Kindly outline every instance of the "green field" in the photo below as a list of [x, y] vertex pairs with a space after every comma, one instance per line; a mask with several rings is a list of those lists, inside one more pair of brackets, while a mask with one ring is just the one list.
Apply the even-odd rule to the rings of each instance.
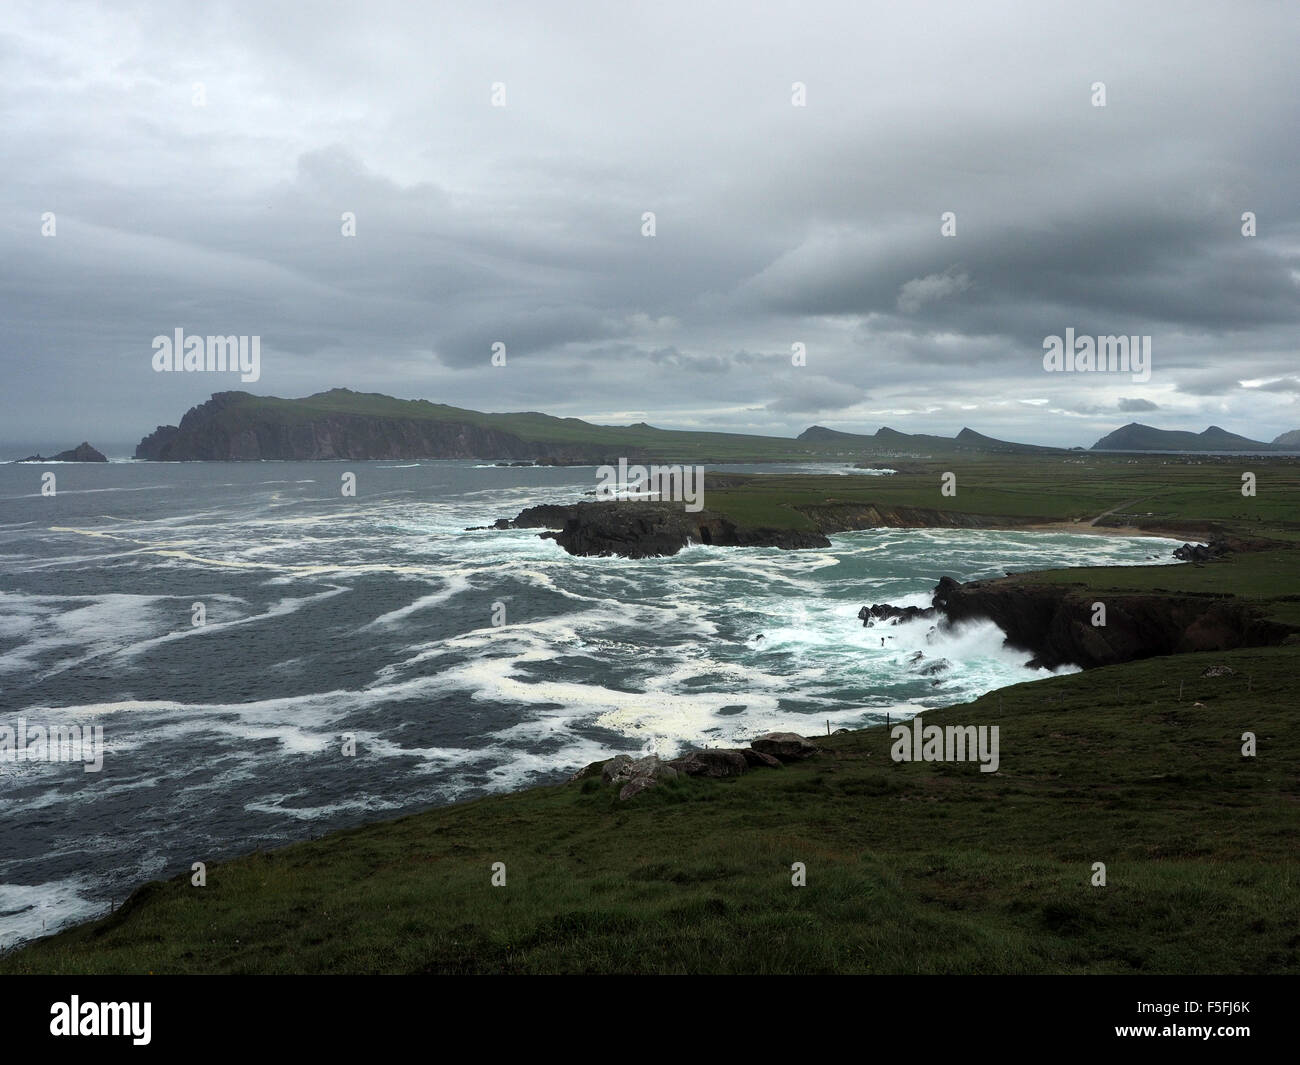
[[[0, 956], [0, 973], [414, 972], [473, 973], [1296, 973], [1300, 969], [1300, 645], [1294, 636], [1283, 646], [1149, 659], [1018, 685], [924, 716], [927, 722], [1000, 727], [1000, 771], [981, 774], [976, 764], [894, 763], [884, 728], [817, 739], [824, 751], [807, 762], [727, 780], [682, 779], [623, 804], [598, 779], [533, 789], [433, 810], [212, 866], [202, 889], [182, 877], [145, 886], [114, 914]], [[1171, 591], [1248, 596], [1270, 614], [1300, 624], [1299, 467], [1293, 460], [1248, 460], [1260, 482], [1256, 499], [1240, 496], [1241, 461], [1088, 458], [1041, 457], [957, 464], [958, 495], [940, 497], [938, 465], [891, 477], [738, 478], [707, 493], [708, 506], [762, 525], [803, 519], [793, 507], [833, 500], [1061, 520], [1091, 519], [1117, 507], [1107, 521], [1196, 526], [1278, 542], [1205, 565], [1058, 570], [1032, 579], [1081, 582], [1095, 591]], [[794, 862], [806, 864], [807, 886], [790, 884]], [[1240, 753], [1245, 732], [1256, 736], [1257, 756]], [[1090, 883], [1097, 861], [1106, 864], [1106, 887]], [[506, 886], [490, 884], [496, 862], [506, 865]], [[1206, 678], [1207, 666], [1235, 669], [1233, 675]]]
[[[830, 501], [930, 508], [952, 512], [1051, 521], [1091, 520], [1111, 510], [1101, 525], [1141, 524], [1158, 530], [1187, 521], [1203, 530], [1215, 524], [1243, 535], [1267, 535], [1277, 539], [1300, 540], [1300, 460], [1289, 458], [1140, 457], [1073, 453], [1061, 456], [989, 457], [941, 457], [905, 463], [906, 471], [893, 474], [718, 476], [721, 488], [706, 480], [706, 506], [752, 524], [804, 528], [812, 525], [796, 508]], [[1241, 494], [1243, 471], [1256, 474], [1256, 496], [1248, 498]], [[941, 493], [943, 473], [955, 473], [955, 495]]]

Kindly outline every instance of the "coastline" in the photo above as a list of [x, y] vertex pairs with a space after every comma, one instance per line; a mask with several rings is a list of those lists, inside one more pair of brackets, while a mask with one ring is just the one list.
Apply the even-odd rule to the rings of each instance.
[[1214, 530], [1208, 526], [1201, 529], [1198, 535], [1192, 531], [1128, 525], [1102, 525], [1091, 522], [1042, 522], [1029, 525], [1000, 527], [1005, 531], [1018, 530], [1053, 533], [1070, 533], [1086, 535], [1134, 537], [1142, 537], [1175, 540], [1207, 540], [1214, 535]]
[[[1052, 533], [1074, 533], [1089, 532], [1095, 535], [1164, 537], [1159, 531], [1128, 526], [1096, 526], [1086, 523], [1057, 522], [980, 526], [981, 531], [1016, 531]], [[556, 787], [552, 784], [531, 784], [493, 793], [491, 797], [521, 796]], [[970, 704], [969, 697], [952, 702], [917, 710], [933, 716]], [[329, 830], [322, 839], [352, 831], [392, 823], [392, 817], [364, 822], [356, 828]], [[990, 688], [988, 694], [993, 695], [1022, 684], [1050, 680], [1055, 678], [1029, 678]], [[430, 809], [449, 810], [483, 801], [481, 797], [440, 804]], [[58, 935], [69, 930], [96, 924], [104, 918], [92, 918], [62, 927], [50, 935]], [[1015, 574], [1015, 580], [1031, 581], [1039, 574], [1048, 571], [1028, 570]], [[855, 736], [881, 728], [881, 724], [869, 724], [862, 727], [846, 730]], [[579, 766], [556, 765], [553, 772], [566, 774], [575, 769], [582, 772]], [[0, 952], [6, 954], [39, 940], [26, 940]], [[970, 582], [969, 586], [1007, 581], [1009, 578], [991, 578], [981, 582]], [[134, 889], [129, 897], [128, 902], [147, 887], [147, 882]], [[820, 734], [814, 731], [805, 734], [811, 739], [821, 739]], [[248, 857], [247, 853], [225, 861], [238, 861]], [[916, 526], [916, 528], [951, 528], [951, 526]], [[275, 852], [301, 843], [286, 843]], [[604, 765], [603, 761], [592, 764]], [[1083, 569], [1087, 567], [1069, 567]]]
[[[990, 518], [976, 512], [958, 511], [935, 512], [909, 505], [876, 506], [875, 504], [845, 503], [841, 504], [834, 500], [826, 500], [825, 515], [840, 518], [851, 508], [862, 511], [886, 512], [897, 524], [868, 524], [859, 527], [863, 529], [891, 529], [901, 532], [907, 529], [930, 529], [954, 531], [965, 529], [977, 531], [1017, 532], [1130, 538], [1137, 537], [1169, 539], [1176, 542], [1188, 537], [1195, 538], [1198, 531], [1204, 536], [1219, 533], [1218, 523], [1209, 521], [1168, 521], [1115, 524], [1105, 524], [1106, 514], [1101, 514], [1090, 521], [1044, 520], [1013, 518], [1008, 519]], [[1027, 585], [1039, 580], [1046, 572], [1054, 572], [1056, 581], [1074, 582], [1076, 573], [1082, 578], [1092, 568], [1095, 576], [1086, 578], [1090, 581], [1114, 581], [1114, 571], [1108, 575], [1104, 568], [1077, 565], [1075, 555], [1091, 555], [1090, 550], [1083, 546], [1064, 553], [1065, 562], [1054, 570], [1033, 569], [1020, 572], [1013, 579], [1001, 578], [987, 578], [986, 584], [998, 582], [1009, 585], [1013, 580]], [[1154, 583], [1165, 583], [1169, 588], [1182, 588], [1205, 577], [1217, 576], [1227, 569], [1217, 565], [1200, 567], [1166, 565], [1159, 568], [1160, 572]], [[803, 484], [811, 484], [809, 491], [816, 491], [820, 502], [824, 488], [811, 479], [806, 482], [802, 474], [799, 479], [782, 477], [781, 481], [769, 487], [765, 484], [761, 490], [769, 498], [783, 499], [787, 493], [796, 501]], [[523, 802], [531, 802], [539, 795], [552, 793], [556, 785], [540, 785], [516, 786], [508, 790], [494, 793], [487, 798], [518, 799]], [[929, 715], [951, 715], [958, 707], [969, 707], [979, 700], [963, 695], [940, 707], [932, 706], [924, 711]], [[486, 800], [478, 798], [445, 803], [429, 809], [438, 811], [457, 811], [472, 807]], [[1001, 708], [998, 696], [1024, 686], [1024, 682], [1010, 681], [1003, 683], [999, 677], [998, 685], [987, 688]], [[1133, 576], [1139, 576], [1138, 586], [1153, 583], [1140, 577], [1141, 571], [1156, 572], [1156, 567], [1137, 565], [1126, 571]], [[865, 734], [879, 732], [879, 726], [868, 725], [863, 728], [854, 728], [851, 737], [839, 737], [840, 742]], [[361, 830], [357, 828], [327, 829], [324, 839], [333, 841], [343, 834]], [[721, 488], [711, 501], [730, 506], [730, 499], [738, 498], [738, 494], [730, 497]], [[88, 921], [65, 926], [57, 933], [100, 923], [93, 918]], [[392, 817], [376, 821], [363, 821], [362, 826], [388, 826], [394, 824]], [[577, 768], [577, 763], [565, 762], [563, 768], [557, 763], [552, 767], [556, 776], [567, 772], [570, 767]], [[947, 520], [933, 524], [918, 519], [933, 513], [940, 514]], [[1073, 513], [1096, 513], [1108, 504], [1102, 503], [1089, 510], [1071, 508]], [[1058, 678], [1027, 679], [1032, 684], [1054, 684]], [[248, 860], [250, 855], [222, 860], [222, 865]], [[819, 722], [800, 721], [792, 727], [819, 726]], [[821, 741], [818, 727], [809, 729], [809, 737]], [[288, 843], [281, 847], [277, 847], [275, 853], [304, 844]], [[1024, 557], [1032, 558], [1039, 557], [1026, 546]], [[1188, 576], [1194, 569], [1201, 571], [1203, 577]], [[131, 898], [135, 899], [147, 884], [133, 892]], [[424, 815], [420, 814], [404, 814], [400, 818]], [[795, 503], [785, 507], [786, 512], [793, 510]], [[1127, 586], [1125, 592], [1116, 594], [1117, 600], [1127, 593]], [[799, 487], [790, 489], [792, 481]], [[744, 513], [743, 509], [737, 508], [736, 513]], [[829, 513], [831, 507], [836, 508], [833, 514]], [[27, 940], [28, 945], [35, 941]], [[1180, 579], [1180, 572], [1185, 575]]]
[[[823, 971], [833, 958], [851, 970], [894, 973], [948, 971], [953, 946], [1013, 931], [1008, 947], [962, 960], [962, 971], [1106, 972], [1221, 971], [1241, 962], [1241, 927], [1258, 918], [1261, 897], [1274, 915], [1249, 938], [1257, 971], [1296, 971], [1290, 938], [1298, 905], [1286, 872], [1294, 822], [1287, 781], [1300, 764], [1295, 747], [1279, 746], [1269, 772], [1244, 774], [1221, 735], [1248, 727], [1286, 735], [1294, 654], [1277, 648], [1169, 663], [1149, 662], [1022, 683], [926, 714], [929, 722], [999, 724], [1003, 740], [1000, 770], [893, 761], [884, 724], [814, 740], [819, 752], [797, 763], [727, 779], [674, 779], [622, 805], [599, 778], [540, 785], [382, 820], [209, 866], [216, 906], [191, 886], [188, 871], [142, 884], [113, 912], [0, 952], [0, 971], [8, 973], [501, 972], [671, 972], [697, 956], [710, 971]], [[1124, 872], [1125, 912], [1063, 932], [1057, 916], [1083, 904], [1088, 865], [1080, 856], [1103, 856]], [[808, 861], [811, 915], [790, 917], [790, 860]], [[771, 932], [793, 919], [810, 922], [795, 948]], [[500, 861], [509, 868], [509, 888], [488, 889], [489, 864]], [[1187, 906], [1187, 891], [1214, 891], [1214, 907]], [[1174, 942], [1167, 931], [1172, 905], [1188, 925]], [[253, 928], [265, 928], [269, 942], [255, 952], [244, 946]], [[1230, 788], [1234, 816], [1225, 822], [1217, 804]], [[1116, 920], [1124, 930], [1124, 953], [1115, 961]], [[1115, 809], [1123, 811], [1125, 832], [1114, 836]], [[863, 919], [864, 901], [888, 923]], [[1222, 675], [1204, 670], [1210, 662], [1231, 667]]]

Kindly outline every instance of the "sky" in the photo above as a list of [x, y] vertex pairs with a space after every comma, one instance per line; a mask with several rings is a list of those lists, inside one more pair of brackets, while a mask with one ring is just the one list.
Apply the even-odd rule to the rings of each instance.
[[[296, 397], [339, 386], [490, 411], [536, 410], [600, 422], [794, 436], [809, 426], [953, 434], [965, 425], [999, 438], [1084, 447], [1127, 421], [1198, 431], [1213, 423], [1259, 440], [1300, 427], [1300, 62], [1300, 16], [1285, 2], [892, 3], [526, 2], [63, 2], [4, 0], [0, 19], [0, 447], [30, 451], [90, 442], [119, 451], [219, 390]], [[154, 337], [185, 334], [260, 337], [260, 376], [154, 370]], [[1074, 334], [1151, 337], [1150, 374], [1045, 370], [1044, 340]]]

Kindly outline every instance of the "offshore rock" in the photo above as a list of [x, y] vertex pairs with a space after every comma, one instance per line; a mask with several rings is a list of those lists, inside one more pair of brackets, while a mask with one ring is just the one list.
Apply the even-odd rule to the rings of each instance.
[[799, 530], [743, 526], [711, 511], [688, 512], [682, 502], [621, 501], [587, 502], [565, 505], [544, 505], [525, 509], [514, 519], [503, 524], [509, 528], [546, 528], [543, 538], [553, 539], [571, 555], [640, 558], [672, 555], [692, 544], [727, 546], [773, 547], [785, 549], [828, 547], [831, 542], [821, 533]]
[[50, 457], [43, 457], [38, 454], [17, 461], [29, 462], [108, 462], [108, 458], [88, 443], [84, 441], [74, 449], [66, 450]]

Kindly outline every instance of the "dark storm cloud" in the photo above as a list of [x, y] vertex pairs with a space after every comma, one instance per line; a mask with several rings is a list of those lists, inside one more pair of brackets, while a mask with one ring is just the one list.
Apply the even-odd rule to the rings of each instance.
[[[967, 423], [994, 436], [1090, 444], [1130, 411], [1159, 409], [1168, 428], [1220, 424], [1256, 435], [1295, 429], [1300, 260], [1297, 22], [1284, 5], [1091, 4], [1071, 10], [1028, 3], [760, 3], [739, 20], [722, 5], [440, 4], [435, 14], [392, 0], [365, 5], [141, 2], [119, 9], [55, 2], [0, 12], [0, 254], [10, 267], [0, 288], [3, 444], [69, 446], [68, 434], [124, 444], [224, 387], [295, 396], [340, 385], [491, 410], [538, 409], [597, 420], [794, 434], [825, 413], [842, 429], [952, 432]], [[181, 326], [190, 332], [261, 335], [264, 373], [256, 385], [150, 371], [151, 338]], [[1151, 380], [1044, 373], [1043, 338], [1064, 332], [1152, 336]], [[1107, 107], [1090, 105], [1095, 81], [1106, 82]], [[493, 342], [506, 344], [507, 366], [489, 364]], [[40, 236], [44, 212], [56, 214], [57, 237]], [[793, 82], [806, 84], [807, 107], [791, 106]], [[956, 236], [940, 235], [943, 212], [955, 215]], [[1242, 236], [1244, 211], [1254, 212], [1257, 236]], [[490, 105], [496, 82], [505, 84], [506, 107]], [[654, 212], [656, 236], [641, 235], [645, 212]]]

